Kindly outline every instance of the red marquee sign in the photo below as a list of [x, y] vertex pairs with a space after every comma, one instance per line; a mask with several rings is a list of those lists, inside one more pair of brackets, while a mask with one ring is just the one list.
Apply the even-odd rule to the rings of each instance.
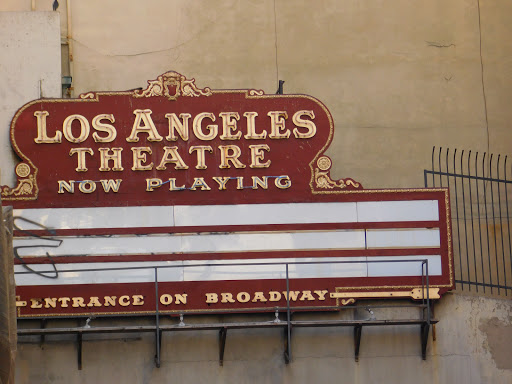
[[193, 311], [270, 310], [290, 304], [296, 307], [336, 307], [367, 297], [423, 297], [428, 264], [429, 294], [434, 298], [454, 287], [447, 190], [364, 190], [359, 182], [349, 178], [334, 180], [330, 177], [331, 160], [325, 154], [334, 133], [333, 119], [325, 106], [313, 97], [301, 95], [267, 95], [257, 90], [215, 90], [197, 87], [194, 82], [175, 72], [168, 72], [149, 82], [146, 90], [86, 93], [78, 99], [39, 99], [25, 105], [16, 113], [11, 126], [12, 145], [21, 162], [16, 166], [18, 185], [1, 187], [2, 199], [15, 207], [15, 236], [16, 274], [19, 317], [155, 312], [178, 313]]

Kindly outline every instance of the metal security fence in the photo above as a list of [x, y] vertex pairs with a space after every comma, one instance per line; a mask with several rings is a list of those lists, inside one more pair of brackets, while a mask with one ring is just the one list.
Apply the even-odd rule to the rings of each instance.
[[434, 147], [432, 151], [432, 169], [424, 171], [425, 187], [448, 187], [450, 191], [452, 219], [452, 236], [453, 240], [457, 289], [489, 294], [509, 296], [512, 292], [512, 250], [510, 213], [512, 213], [512, 162], [505, 156], [454, 149]]

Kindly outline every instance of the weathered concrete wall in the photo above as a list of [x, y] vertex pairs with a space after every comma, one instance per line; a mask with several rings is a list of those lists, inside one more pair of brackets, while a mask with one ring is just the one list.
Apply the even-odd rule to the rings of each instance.
[[[427, 361], [421, 360], [419, 326], [363, 328], [359, 363], [354, 361], [353, 328], [298, 328], [293, 331], [292, 342], [293, 361], [288, 365], [284, 365], [282, 332], [275, 330], [244, 330], [228, 331], [223, 368], [218, 363], [218, 333], [214, 330], [171, 334], [164, 333], [162, 344], [162, 363], [160, 368], [155, 367], [153, 359], [155, 352], [154, 335], [115, 335], [113, 340], [106, 340], [107, 336], [87, 336], [83, 346], [83, 370], [77, 370], [76, 339], [65, 337], [48, 337], [40, 346], [38, 338], [32, 338], [30, 343], [19, 343], [17, 367], [17, 383], [79, 383], [102, 382], [151, 383], [185, 382], [200, 383], [304, 383], [320, 382], [379, 383], [475, 383], [504, 384], [512, 382], [512, 365], [510, 359], [512, 340], [512, 305], [511, 301], [453, 294], [444, 297], [435, 307], [435, 315], [440, 321], [435, 328], [436, 340], [429, 339]], [[198, 319], [184, 317], [186, 322], [193, 322]], [[375, 315], [380, 318], [381, 312], [374, 308]], [[97, 320], [92, 320], [91, 325], [99, 324]], [[57, 326], [55, 321], [47, 326]]]
[[59, 14], [52, 12], [0, 12], [0, 160], [1, 176], [0, 185], [8, 185], [15, 186], [14, 168], [18, 161], [15, 157], [11, 147], [9, 131], [11, 121], [17, 110], [27, 102], [42, 97], [61, 97], [60, 44]]

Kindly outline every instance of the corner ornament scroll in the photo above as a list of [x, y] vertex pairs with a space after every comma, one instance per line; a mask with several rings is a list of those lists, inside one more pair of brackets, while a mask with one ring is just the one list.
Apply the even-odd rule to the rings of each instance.
[[35, 199], [37, 196], [37, 186], [35, 177], [32, 172], [32, 168], [26, 163], [21, 163], [16, 166], [15, 171], [18, 177], [18, 185], [14, 188], [12, 188], [5, 186], [2, 188], [1, 193], [2, 198], [13, 199]]
[[315, 188], [321, 190], [332, 190], [334, 193], [336, 190], [351, 189], [363, 189], [362, 185], [352, 179], [348, 178], [344, 179], [340, 179], [337, 181], [333, 181], [330, 176], [330, 169], [332, 165], [332, 162], [330, 158], [326, 156], [321, 156], [317, 161], [316, 166], [314, 170], [314, 178]]
[[207, 87], [200, 90], [195, 84], [195, 79], [188, 79], [184, 76], [174, 71], [169, 71], [157, 77], [157, 79], [148, 81], [148, 86], [145, 90], [139, 91], [134, 91], [133, 97], [137, 98], [148, 97], [165, 97], [169, 100], [176, 100], [180, 96], [191, 97], [208, 96], [212, 96], [212, 90]]

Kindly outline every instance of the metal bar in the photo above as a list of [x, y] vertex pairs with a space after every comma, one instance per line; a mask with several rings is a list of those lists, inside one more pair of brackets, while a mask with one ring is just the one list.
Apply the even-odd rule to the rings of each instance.
[[[500, 275], [498, 265], [497, 239], [496, 238], [496, 223], [494, 203], [494, 197], [493, 184], [491, 181], [490, 186], [491, 201], [492, 215], [492, 222], [494, 230], [491, 232], [493, 232], [494, 244], [494, 252], [496, 264], [495, 266], [497, 282], [498, 286], [500, 283]], [[492, 178], [492, 163], [493, 155], [492, 153], [490, 157], [489, 168], [490, 175]], [[498, 294], [500, 294], [500, 288], [498, 288]], [[490, 260], [490, 256], [489, 254], [489, 258]]]
[[219, 366], [223, 366], [224, 355], [227, 332], [227, 328], [226, 327], [222, 327], [219, 332]]
[[[490, 284], [492, 284], [492, 273], [490, 253], [489, 236], [489, 224], [488, 220], [487, 201], [487, 195], [485, 183], [484, 184], [483, 188], [484, 196], [485, 217], [486, 221], [486, 229], [487, 239], [486, 237], [487, 247], [488, 260], [489, 268], [489, 276]], [[483, 173], [485, 176], [485, 160], [486, 154], [484, 151], [484, 154], [482, 162], [482, 167]], [[492, 286], [490, 286], [491, 290], [491, 293], [493, 293]]]
[[[466, 256], [467, 272], [467, 276], [469, 280], [470, 278], [470, 266], [469, 259], [468, 244], [467, 225], [466, 207], [465, 194], [465, 189], [463, 181], [462, 183], [462, 204], [464, 223], [464, 228], [465, 250]], [[463, 150], [461, 155], [460, 164], [461, 168], [460, 169], [461, 173], [464, 173], [463, 168], [463, 162], [464, 150]], [[462, 258], [462, 253], [459, 248], [459, 251]], [[471, 290], [471, 286], [469, 288], [470, 292]]]
[[155, 289], [155, 318], [156, 316], [155, 327], [156, 346], [155, 365], [159, 369], [161, 364], [160, 355], [161, 349], [160, 351], [161, 344], [160, 337], [161, 335], [159, 321], [159, 304], [158, 283], [158, 268], [154, 267]]
[[82, 348], [83, 336], [81, 332], [78, 332], [77, 335], [77, 358], [78, 370], [82, 370]]
[[[482, 237], [482, 232], [480, 220], [480, 209], [479, 196], [478, 179], [475, 183], [476, 185], [477, 202], [478, 218], [479, 226], [478, 224], [479, 234], [480, 251], [482, 279], [485, 284], [484, 258], [483, 252]], [[477, 152], [475, 160], [475, 174], [477, 178], [478, 176], [478, 157], [479, 153]], [[485, 286], [483, 286], [483, 290], [485, 294]]]
[[[438, 159], [438, 166], [439, 172], [441, 172], [441, 157], [442, 147], [439, 148]], [[443, 187], [442, 179], [442, 175], [440, 174], [439, 175], [440, 187]]]
[[[496, 178], [484, 177], [479, 177], [471, 176], [455, 173], [450, 173], [438, 171], [433, 171], [425, 170], [424, 172], [428, 174], [436, 175], [459, 177], [463, 179], [476, 179], [486, 181], [504, 182], [505, 181]], [[512, 180], [507, 180], [506, 183], [508, 184], [512, 184]]]
[[[502, 271], [503, 269], [504, 281], [504, 285], [507, 286], [507, 274], [505, 268], [506, 264], [505, 263], [505, 253], [503, 235], [503, 222], [501, 204], [501, 191], [500, 184], [499, 182], [497, 186], [498, 190], [498, 199], [499, 221], [500, 233], [502, 252], [502, 257], [503, 265], [501, 269]], [[499, 179], [499, 175], [500, 155], [498, 155], [497, 168], [497, 178]], [[508, 290], [505, 290], [506, 295], [508, 295]], [[506, 184], [505, 186], [505, 194], [506, 192]], [[498, 268], [498, 274], [499, 272], [500, 268], [499, 270]]]
[[430, 325], [426, 323], [422, 323], [420, 331], [421, 335], [421, 349], [422, 359], [426, 361], [426, 352], [428, 340], [428, 337]]
[[[457, 184], [457, 179], [456, 177], [454, 181], [455, 183], [455, 203], [456, 201], [455, 208], [456, 217], [457, 229], [457, 240], [459, 255], [459, 268], [461, 280], [463, 278], [462, 265], [461, 258], [460, 237], [459, 211], [458, 199]], [[456, 157], [457, 149], [455, 149], [453, 157], [453, 166], [454, 172], [456, 169], [456, 163], [455, 161]], [[461, 289], [463, 290], [464, 289], [464, 285], [462, 283]]]
[[[471, 281], [465, 281], [463, 282], [469, 285], [476, 285], [486, 287], [498, 288], [505, 289], [511, 289], [512, 287], [512, 286], [507, 286], [495, 284], [483, 283]], [[455, 282], [460, 283], [463, 281], [457, 280], [455, 280]]]
[[432, 168], [432, 179], [433, 187], [435, 187], [435, 183], [434, 164], [434, 159], [435, 145], [432, 150], [431, 162]]
[[289, 275], [289, 265], [290, 264], [286, 263], [286, 279], [287, 301], [287, 338], [285, 358], [285, 363], [288, 364], [291, 360], [292, 356], [291, 355], [291, 319], [290, 302], [290, 298]]
[[[86, 329], [81, 327], [61, 328], [31, 329], [18, 329], [18, 336], [29, 336], [43, 334], [50, 335], [98, 334], [121, 333], [138, 333], [155, 332], [156, 326], [126, 326], [93, 327]], [[395, 319], [391, 320], [292, 320], [290, 324], [294, 327], [325, 327], [342, 326], [352, 327], [357, 325], [372, 326], [418, 325], [427, 322], [423, 319]], [[189, 324], [185, 327], [181, 327], [177, 325], [161, 325], [160, 330], [164, 332], [186, 331], [219, 330], [223, 328], [230, 329], [243, 329], [286, 328], [285, 322], [277, 323], [273, 322], [222, 323], [202, 324]], [[440, 322], [436, 319], [431, 319], [430, 323], [433, 324]], [[394, 308], [403, 308], [401, 307], [394, 306]]]
[[507, 160], [508, 156], [505, 156], [505, 166], [504, 164], [505, 172], [505, 195], [506, 199], [507, 217], [507, 226], [509, 245], [509, 254], [511, 261], [511, 273], [512, 271], [512, 250], [511, 233], [510, 222], [509, 205], [508, 201], [507, 180], [507, 169], [506, 164], [507, 166]]
[[354, 345], [355, 357], [355, 361], [358, 362], [359, 360], [359, 356], [360, 346], [362, 331], [362, 324], [356, 324], [354, 328]]
[[[470, 209], [471, 231], [472, 239], [473, 259], [473, 263], [475, 278], [478, 282], [478, 276], [476, 258], [475, 241], [474, 218], [473, 209], [472, 188], [471, 179], [468, 180], [469, 186], [469, 193]], [[468, 162], [467, 167], [468, 165], [468, 175], [471, 175], [471, 166], [470, 162], [471, 156], [472, 151], [469, 151]], [[476, 290], [478, 293], [478, 287], [477, 285]], [[467, 234], [466, 232], [466, 236], [467, 238]]]

